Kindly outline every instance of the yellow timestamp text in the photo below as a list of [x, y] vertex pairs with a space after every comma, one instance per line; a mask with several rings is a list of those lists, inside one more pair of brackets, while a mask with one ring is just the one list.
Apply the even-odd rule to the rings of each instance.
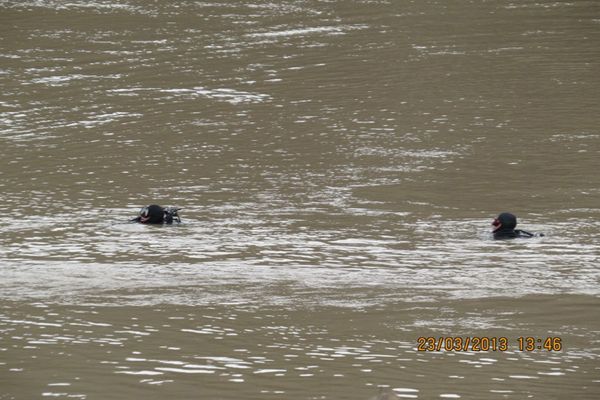
[[510, 340], [506, 337], [469, 336], [465, 337], [458, 336], [454, 337], [450, 336], [446, 337], [442, 336], [438, 337], [426, 337], [422, 336], [417, 339], [417, 350], [423, 352], [456, 351], [471, 351], [475, 352], [486, 351], [498, 351], [502, 352], [515, 350], [529, 352], [538, 350], [545, 351], [562, 351], [562, 339], [559, 337], [549, 337], [541, 338], [529, 336], [523, 336], [519, 337], [515, 340]]

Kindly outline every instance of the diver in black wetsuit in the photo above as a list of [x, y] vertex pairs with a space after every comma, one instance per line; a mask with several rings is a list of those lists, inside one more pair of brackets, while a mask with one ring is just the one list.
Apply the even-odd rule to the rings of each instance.
[[515, 229], [517, 222], [517, 217], [511, 213], [505, 212], [500, 214], [496, 217], [492, 223], [494, 227], [493, 232], [494, 239], [501, 239], [524, 238], [530, 238], [536, 236], [545, 236], [542, 234], [535, 234], [522, 230]]
[[144, 224], [172, 224], [174, 221], [180, 224], [181, 220], [178, 214], [179, 208], [170, 207], [164, 208], [158, 205], [149, 205], [141, 209], [139, 216], [129, 221], [134, 222], [138, 222]]

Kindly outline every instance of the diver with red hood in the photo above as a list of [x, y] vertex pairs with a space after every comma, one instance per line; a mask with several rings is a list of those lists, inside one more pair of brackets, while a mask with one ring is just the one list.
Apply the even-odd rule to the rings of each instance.
[[500, 214], [496, 217], [492, 223], [493, 227], [493, 233], [494, 239], [501, 239], [524, 238], [530, 238], [536, 236], [544, 236], [544, 234], [536, 234], [525, 231], [519, 229], [515, 229], [517, 224], [517, 217], [511, 213], [505, 212]]
[[144, 224], [172, 224], [174, 221], [180, 224], [181, 220], [178, 214], [179, 208], [172, 207], [168, 207], [164, 208], [158, 205], [153, 204], [142, 208], [140, 211], [139, 216], [130, 220], [132, 222], [138, 222]]

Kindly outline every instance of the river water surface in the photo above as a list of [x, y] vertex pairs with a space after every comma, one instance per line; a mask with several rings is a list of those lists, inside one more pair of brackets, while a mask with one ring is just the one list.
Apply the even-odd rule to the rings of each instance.
[[[89, 399], [413, 399], [600, 399], [600, 5], [597, 1], [325, 0], [286, 1], [0, 0], [0, 199], [4, 209], [0, 221], [0, 399], [70, 398]], [[506, 349], [418, 351], [418, 337], [507, 338]], [[142, 206], [153, 203], [181, 206], [182, 225], [159, 227], [126, 223]], [[546, 234], [529, 240], [493, 241], [489, 232], [491, 219], [503, 210], [518, 214], [521, 228]], [[519, 348], [519, 337], [541, 339], [529, 350]], [[550, 350], [543, 347], [546, 337], [561, 345]]]

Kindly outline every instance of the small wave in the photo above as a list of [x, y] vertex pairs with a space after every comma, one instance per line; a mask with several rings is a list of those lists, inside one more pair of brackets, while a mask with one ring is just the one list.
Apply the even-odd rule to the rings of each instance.
[[253, 33], [248, 34], [245, 36], [258, 38], [265, 37], [277, 37], [300, 36], [319, 33], [338, 34], [345, 34], [346, 31], [363, 29], [367, 28], [367, 25], [351, 25], [349, 26], [334, 26], [312, 27], [291, 29], [276, 31]]
[[232, 104], [249, 103], [258, 103], [271, 100], [272, 96], [262, 93], [255, 93], [238, 90], [230, 88], [217, 88], [213, 89], [202, 87], [196, 87], [192, 88], [169, 88], [165, 89], [155, 88], [125, 88], [108, 90], [108, 93], [113, 93], [119, 95], [125, 95], [127, 96], [136, 95], [140, 92], [153, 92], [164, 93], [174, 97], [203, 97], [227, 102]]

